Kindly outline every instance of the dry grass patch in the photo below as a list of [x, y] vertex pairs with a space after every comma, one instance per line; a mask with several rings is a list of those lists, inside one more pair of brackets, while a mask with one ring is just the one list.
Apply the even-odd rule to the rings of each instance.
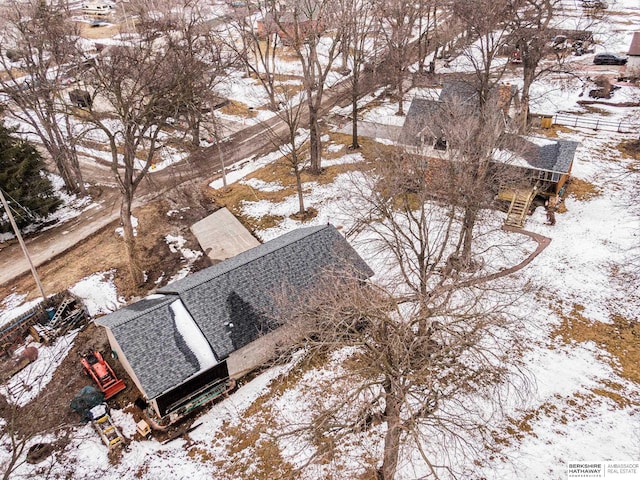
[[539, 420], [542, 416], [547, 417], [559, 418], [559, 412], [557, 406], [549, 402], [545, 402], [535, 409], [530, 409], [523, 411], [521, 416], [518, 418], [510, 416], [506, 417], [506, 426], [500, 430], [492, 430], [491, 435], [496, 445], [492, 446], [488, 445], [486, 446], [496, 454], [500, 449], [498, 446], [503, 446], [507, 447], [512, 445], [516, 442], [522, 442], [527, 435], [538, 437], [533, 430], [532, 423]]
[[241, 116], [247, 118], [252, 118], [257, 116], [257, 112], [252, 107], [251, 109], [245, 104], [236, 100], [230, 100], [226, 105], [222, 106], [219, 110], [223, 114], [235, 116]]
[[601, 194], [600, 189], [595, 185], [587, 181], [575, 177], [571, 177], [567, 185], [566, 194], [580, 201], [587, 201], [597, 197]]
[[107, 26], [103, 26], [93, 27], [88, 23], [84, 22], [77, 22], [79, 27], [79, 33], [81, 37], [88, 39], [101, 39], [110, 38], [120, 33], [121, 33], [121, 27], [117, 24], [111, 24]]
[[[640, 343], [638, 339], [640, 335], [640, 326], [637, 321], [626, 318], [620, 315], [612, 315], [612, 323], [603, 323], [590, 320], [583, 315], [584, 307], [575, 303], [568, 314], [558, 311], [562, 321], [560, 326], [552, 333], [553, 337], [558, 337], [567, 344], [574, 342], [593, 342], [612, 356], [604, 356], [603, 360], [607, 361], [619, 375], [633, 382], [640, 384]], [[610, 384], [608, 397], [614, 399], [615, 395], [612, 391], [614, 384]]]
[[608, 398], [614, 403], [621, 409], [634, 405], [634, 403], [628, 397], [624, 396], [623, 387], [621, 384], [615, 382], [609, 381], [605, 381], [603, 384], [603, 388], [594, 388], [590, 390], [597, 395]]
[[[211, 190], [206, 194], [218, 206], [228, 208], [251, 231], [269, 228], [278, 225], [284, 217], [267, 215], [258, 219], [244, 215], [242, 208], [244, 202], [255, 202], [264, 200], [273, 203], [280, 203], [289, 197], [297, 194], [295, 175], [291, 166], [283, 156], [277, 160], [248, 175], [246, 179], [257, 179], [267, 183], [272, 183], [280, 185], [281, 189], [277, 191], [266, 191], [253, 188], [246, 184], [237, 182], [229, 185], [226, 189]], [[322, 185], [332, 184], [338, 175], [349, 172], [373, 169], [374, 163], [370, 159], [379, 158], [390, 153], [392, 148], [364, 138], [361, 141], [361, 148], [353, 153], [360, 152], [365, 160], [364, 162], [339, 164], [325, 167], [319, 175], [313, 175], [306, 169], [301, 172], [301, 179], [303, 183], [313, 182]], [[350, 142], [350, 136], [331, 132], [329, 142], [323, 142], [325, 149], [323, 153], [323, 159], [332, 159], [339, 158], [350, 152], [346, 146], [337, 152], [327, 152], [326, 147], [333, 144], [345, 144]], [[303, 221], [313, 218], [316, 212], [313, 205], [307, 205], [307, 214], [302, 218], [296, 218]], [[301, 155], [308, 155], [308, 145], [299, 150]]]
[[[273, 478], [286, 479], [296, 479], [293, 466], [282, 458], [277, 442], [273, 439], [268, 438], [262, 433], [270, 427], [267, 417], [263, 421], [249, 425], [244, 425], [237, 427], [227, 427], [224, 431], [225, 435], [238, 440], [231, 443], [228, 453], [231, 462], [215, 462], [224, 471], [228, 478], [244, 478], [247, 471], [252, 471], [252, 478], [269, 479]], [[247, 451], [251, 452], [250, 456], [245, 456]]]
[[304, 89], [303, 85], [297, 84], [281, 84], [276, 87], [277, 97], [284, 98], [293, 98]]
[[533, 135], [545, 136], [549, 138], [559, 138], [559, 133], [575, 133], [575, 130], [569, 127], [561, 125], [553, 125], [553, 128], [542, 128], [538, 127], [536, 128], [532, 128], [530, 133]]
[[640, 160], [640, 140], [630, 140], [619, 143], [616, 148], [623, 154], [625, 158], [630, 158], [636, 160]]
[[[245, 412], [241, 421], [236, 425], [225, 424], [218, 433], [218, 435], [231, 440], [226, 443], [229, 461], [219, 461], [213, 462], [226, 473], [227, 478], [245, 478], [246, 472], [252, 471], [252, 478], [269, 479], [273, 478], [286, 479], [292, 479], [296, 478], [293, 466], [282, 457], [276, 438], [266, 433], [276, 424], [269, 407], [265, 405], [269, 395], [262, 395]], [[200, 455], [199, 451], [195, 451], [192, 455]]]
[[588, 114], [594, 114], [602, 117], [611, 116], [612, 114], [611, 112], [602, 108], [595, 106], [592, 104], [583, 104], [583, 109], [584, 107]]
[[[119, 293], [124, 296], [138, 295], [153, 287], [157, 287], [153, 282], [163, 275], [168, 278], [175, 273], [183, 266], [180, 254], [171, 253], [164, 238], [167, 233], [174, 233], [180, 226], [170, 224], [174, 221], [165, 214], [170, 207], [163, 201], [151, 203], [134, 211], [133, 215], [138, 218], [139, 224], [137, 228], [137, 245], [141, 266], [148, 276], [148, 281], [141, 291], [129, 285], [128, 266], [122, 238], [114, 232], [120, 221], [115, 221], [61, 255], [37, 268], [46, 292], [52, 293], [64, 291], [82, 279], [96, 272], [113, 271], [115, 284]], [[0, 288], [0, 299], [13, 292], [20, 292], [28, 295], [25, 301], [38, 297], [31, 274], [25, 274]], [[189, 242], [186, 247], [198, 249], [197, 243], [188, 230], [183, 228], [182, 232]], [[204, 255], [194, 266], [194, 271], [208, 265], [208, 258]], [[102, 196], [111, 195], [110, 191], [103, 191]]]
[[[244, 224], [251, 229], [268, 228], [278, 223], [283, 218], [277, 217], [258, 219], [243, 216], [242, 209], [243, 202], [254, 202], [264, 200], [273, 203], [280, 203], [297, 192], [295, 181], [295, 174], [286, 159], [281, 158], [247, 176], [247, 179], [257, 179], [269, 183], [275, 183], [283, 187], [277, 191], [267, 191], [255, 189], [248, 185], [236, 182], [223, 189], [215, 190], [209, 194], [217, 205], [226, 207], [237, 216], [241, 217]], [[301, 179], [303, 183], [315, 182], [322, 185], [330, 184], [334, 181], [337, 175], [351, 171], [363, 169], [363, 163], [334, 165], [324, 168], [320, 175], [313, 175], [306, 169], [301, 172]], [[339, 156], [345, 155], [343, 149]], [[303, 149], [302, 155], [306, 154]]]
[[277, 58], [284, 62], [299, 62], [299, 57], [295, 51], [292, 47], [284, 46], [279, 47]]

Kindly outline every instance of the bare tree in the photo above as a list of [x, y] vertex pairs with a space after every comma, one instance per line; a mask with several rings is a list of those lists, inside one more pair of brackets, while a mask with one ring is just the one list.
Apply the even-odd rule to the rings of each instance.
[[186, 0], [182, 3], [170, 2], [164, 6], [164, 15], [167, 19], [173, 32], [166, 37], [167, 49], [175, 52], [177, 64], [182, 65], [181, 98], [178, 114], [186, 119], [190, 133], [192, 146], [200, 147], [200, 129], [203, 121], [221, 99], [216, 93], [216, 88], [223, 79], [227, 70], [235, 65], [235, 57], [227, 48], [218, 32], [209, 26], [207, 17], [208, 11], [205, 5], [198, 1]]
[[[189, 57], [184, 57], [180, 43], [170, 40], [171, 26], [154, 18], [139, 24], [140, 38], [130, 44], [110, 47], [96, 60], [96, 67], [90, 71], [88, 82], [92, 89], [92, 101], [87, 103], [86, 120], [104, 134], [111, 154], [111, 168], [121, 193], [120, 221], [123, 227], [125, 244], [133, 287], [141, 285], [144, 280], [143, 273], [138, 263], [135, 238], [131, 217], [132, 204], [138, 188], [154, 163], [162, 145], [161, 132], [169, 123], [169, 119], [178, 117], [185, 103], [185, 98], [193, 99], [192, 83], [184, 84], [188, 69], [192, 64]], [[139, 14], [141, 18], [153, 11], [142, 7]]]
[[276, 3], [271, 0], [261, 0], [252, 4], [256, 11], [255, 15], [250, 15], [243, 9], [238, 9], [237, 13], [227, 25], [228, 31], [226, 42], [236, 53], [239, 59], [250, 74], [254, 75], [268, 95], [270, 108], [275, 111], [280, 108], [276, 97], [276, 59], [281, 46], [276, 17], [278, 12]]
[[298, 215], [303, 218], [306, 213], [301, 173], [309, 161], [307, 153], [309, 148], [304, 146], [308, 141], [308, 134], [301, 130], [301, 117], [305, 104], [304, 99], [305, 91], [300, 95], [295, 91], [283, 86], [278, 89], [277, 99], [281, 107], [277, 114], [278, 118], [286, 125], [286, 133], [284, 137], [278, 134], [274, 128], [267, 126], [267, 132], [272, 143], [282, 154], [285, 162], [291, 169], [295, 177], [299, 208]]
[[[433, 41], [436, 34], [438, 23], [438, 7], [442, 6], [441, 2], [433, 0], [420, 0], [419, 9], [421, 13], [418, 19], [418, 30], [419, 34], [417, 43], [418, 67], [418, 72], [423, 74], [426, 57], [430, 48], [434, 46], [434, 56], [436, 48]], [[434, 64], [429, 65], [431, 73], [434, 73]]]
[[[438, 115], [430, 129], [433, 137], [445, 142], [446, 150], [443, 156], [446, 160], [443, 166], [443, 171], [447, 178], [442, 178], [440, 190], [448, 202], [459, 206], [462, 210], [462, 229], [456, 245], [455, 258], [459, 268], [465, 269], [477, 267], [472, 255], [476, 224], [484, 210], [492, 207], [495, 196], [501, 187], [506, 186], [512, 187], [526, 181], [521, 171], [510, 168], [518, 153], [518, 145], [511, 141], [512, 137], [504, 132], [505, 125], [504, 98], [500, 93], [500, 88], [496, 87], [491, 93], [483, 107], [478, 105], [477, 91], [471, 98], [455, 96], [442, 102]], [[509, 86], [503, 86], [503, 90], [509, 90]]]
[[366, 63], [374, 62], [377, 55], [375, 41], [378, 31], [378, 23], [373, 5], [369, 0], [340, 0], [341, 17], [345, 19], [342, 31], [343, 38], [341, 47], [343, 55], [343, 68], [350, 70], [351, 76], [352, 136], [351, 148], [356, 149], [360, 147], [358, 139], [358, 101], [364, 89], [362, 83], [367, 80], [371, 81], [371, 77], [363, 75]]
[[4, 71], [0, 79], [0, 87], [7, 97], [6, 111], [24, 127], [37, 136], [53, 161], [69, 192], [84, 194], [85, 188], [76, 150], [77, 138], [80, 134], [78, 126], [70, 114], [63, 97], [66, 83], [77, 78], [85, 67], [80, 61], [81, 55], [78, 40], [78, 24], [71, 21], [71, 15], [65, 4], [46, 5], [38, 1], [28, 2], [10, 2], [4, 5], [2, 11], [2, 40], [3, 48], [0, 57], [0, 63]]
[[[438, 182], [441, 178], [428, 179], [430, 166], [424, 157], [398, 155], [377, 164], [375, 177], [357, 176], [352, 197], [360, 220], [354, 229], [371, 243], [368, 248], [384, 267], [375, 285], [364, 285], [357, 279], [328, 277], [304, 304], [291, 307], [293, 325], [305, 334], [304, 345], [313, 365], [337, 351], [347, 352], [338, 374], [318, 383], [305, 396], [316, 399], [310, 412], [301, 413], [302, 420], [291, 426], [290, 434], [302, 436], [322, 434], [323, 444], [328, 447], [359, 441], [359, 436], [377, 424], [384, 424], [382, 453], [377, 471], [378, 479], [394, 479], [403, 445], [416, 445], [430, 474], [427, 478], [437, 478], [445, 471], [456, 473], [450, 459], [458, 455], [480, 456], [475, 447], [490, 439], [491, 414], [499, 412], [504, 404], [503, 393], [514, 385], [518, 396], [527, 397], [527, 376], [518, 369], [519, 321], [510, 310], [511, 303], [522, 293], [522, 287], [488, 282], [489, 277], [480, 271], [462, 276], [448, 266], [450, 255], [462, 233], [456, 218], [461, 206], [433, 201], [431, 181]], [[331, 457], [331, 451], [318, 450], [317, 454]]]
[[[519, 53], [523, 70], [522, 76], [523, 80], [518, 128], [523, 134], [527, 128], [530, 100], [530, 88], [534, 81], [546, 72], [561, 69], [567, 54], [567, 48], [563, 45], [554, 45], [552, 41], [559, 31], [555, 26], [562, 8], [561, 0], [544, 0], [540, 1], [526, 0], [514, 0], [514, 15], [511, 24], [513, 42]], [[549, 64], [544, 62], [545, 57], [552, 57], [553, 61]]]
[[510, 0], [479, 0], [472, 3], [461, 0], [452, 0], [452, 13], [455, 19], [462, 27], [466, 41], [462, 48], [462, 56], [471, 64], [473, 71], [473, 80], [466, 80], [474, 85], [478, 93], [478, 101], [481, 107], [486, 103], [494, 87], [501, 81], [507, 63], [498, 64], [497, 60], [504, 46], [509, 40], [508, 22], [514, 18], [514, 8]]
[[384, 59], [386, 69], [389, 73], [392, 84], [397, 89], [398, 110], [396, 115], [404, 115], [404, 109], [403, 105], [405, 90], [404, 83], [408, 73], [408, 67], [412, 59], [416, 56], [418, 44], [414, 40], [414, 31], [420, 18], [422, 17], [421, 2], [408, 2], [393, 0], [375, 0], [376, 15], [380, 23], [379, 33], [383, 36], [386, 49]]
[[302, 67], [304, 85], [309, 118], [310, 140], [310, 171], [318, 175], [321, 171], [321, 143], [320, 112], [328, 77], [334, 62], [340, 52], [341, 35], [324, 35], [328, 29], [338, 29], [342, 22], [338, 14], [340, 10], [335, 6], [335, 0], [303, 0], [280, 5], [283, 7], [275, 17], [279, 35], [285, 38], [288, 45], [292, 48]]
[[487, 204], [486, 200], [496, 187], [492, 162], [496, 151], [500, 150], [505, 128], [505, 106], [511, 98], [510, 92], [503, 100], [503, 90], [500, 85], [507, 63], [499, 64], [496, 61], [508, 39], [507, 25], [514, 15], [514, 5], [508, 0], [481, 0], [472, 4], [461, 0], [454, 0], [452, 4], [453, 15], [466, 32], [466, 42], [462, 49], [462, 55], [472, 65], [473, 73], [463, 81], [463, 92], [445, 100], [443, 114], [438, 121], [437, 134], [443, 136], [451, 153], [456, 156], [457, 171], [465, 178], [458, 188], [464, 211], [462, 247], [459, 259], [461, 268], [473, 267], [471, 260], [473, 233], [479, 213]]

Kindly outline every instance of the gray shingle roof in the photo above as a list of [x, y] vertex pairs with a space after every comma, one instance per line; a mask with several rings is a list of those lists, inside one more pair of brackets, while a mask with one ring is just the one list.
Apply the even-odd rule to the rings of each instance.
[[436, 129], [434, 119], [440, 112], [440, 102], [438, 101], [419, 97], [415, 97], [412, 101], [406, 115], [405, 121], [401, 131], [400, 142], [406, 145], [421, 145], [421, 141], [420, 137], [422, 132], [428, 127], [432, 129]]
[[420, 146], [422, 143], [422, 137], [438, 137], [442, 135], [441, 128], [437, 126], [438, 122], [438, 116], [442, 114], [441, 109], [444, 103], [455, 101], [466, 103], [467, 101], [476, 102], [477, 93], [474, 87], [470, 84], [466, 82], [458, 80], [445, 83], [441, 90], [438, 100], [420, 97], [414, 97], [407, 113], [400, 137], [400, 142], [406, 145], [413, 145]]
[[628, 55], [633, 56], [640, 56], [640, 32], [634, 32], [632, 39], [632, 41], [629, 48]]
[[460, 102], [465, 103], [470, 102], [475, 107], [478, 103], [478, 93], [476, 88], [471, 83], [459, 80], [444, 83], [440, 95], [439, 100], [442, 102]]
[[144, 299], [109, 315], [97, 319], [96, 323], [110, 328], [149, 398], [153, 398], [183, 381], [200, 370], [199, 365], [177, 330], [173, 312], [169, 306], [179, 298], [175, 296], [163, 296], [150, 300]]
[[99, 319], [95, 322], [110, 328], [150, 399], [181, 383], [198, 371], [198, 366], [177, 331], [170, 307], [171, 302], [180, 299], [206, 338], [218, 360], [223, 360], [232, 352], [246, 345], [276, 325], [282, 295], [293, 301], [304, 301], [304, 296], [313, 292], [312, 287], [326, 270], [335, 269], [343, 272], [351, 269], [364, 279], [374, 273], [332, 225], [298, 229], [164, 287], [159, 290], [166, 297], [145, 299]]
[[225, 358], [232, 352], [251, 342], [262, 330], [267, 329], [277, 315], [277, 296], [283, 294], [300, 295], [315, 282], [325, 268], [340, 267], [339, 262], [346, 260], [365, 276], [369, 276], [373, 273], [333, 226], [321, 226], [298, 229], [162, 288], [158, 292], [179, 294], [187, 308], [209, 341], [218, 358]]
[[578, 144], [578, 142], [563, 140], [557, 140], [552, 143], [541, 145], [537, 145], [531, 142], [526, 142], [529, 144], [523, 156], [531, 166], [538, 169], [547, 170], [558, 173], [564, 174], [569, 172], [573, 161]]

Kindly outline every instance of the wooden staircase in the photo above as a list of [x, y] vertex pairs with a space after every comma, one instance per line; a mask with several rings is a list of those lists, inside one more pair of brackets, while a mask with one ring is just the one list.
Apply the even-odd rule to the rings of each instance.
[[508, 226], [516, 228], [523, 228], [526, 221], [526, 217], [537, 191], [535, 187], [528, 189], [519, 188], [513, 190], [512, 200], [511, 201], [505, 222], [505, 226]]

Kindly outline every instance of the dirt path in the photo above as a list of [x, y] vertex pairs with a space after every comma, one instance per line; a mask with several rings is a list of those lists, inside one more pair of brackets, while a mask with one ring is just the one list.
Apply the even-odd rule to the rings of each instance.
[[529, 231], [518, 228], [507, 226], [503, 226], [503, 230], [509, 232], [522, 234], [531, 238], [537, 242], [538, 244], [537, 248], [525, 259], [517, 265], [511, 267], [489, 275], [474, 279], [458, 284], [458, 286], [463, 287], [475, 285], [510, 275], [520, 270], [525, 267], [530, 263], [551, 243], [551, 239], [542, 235]]

